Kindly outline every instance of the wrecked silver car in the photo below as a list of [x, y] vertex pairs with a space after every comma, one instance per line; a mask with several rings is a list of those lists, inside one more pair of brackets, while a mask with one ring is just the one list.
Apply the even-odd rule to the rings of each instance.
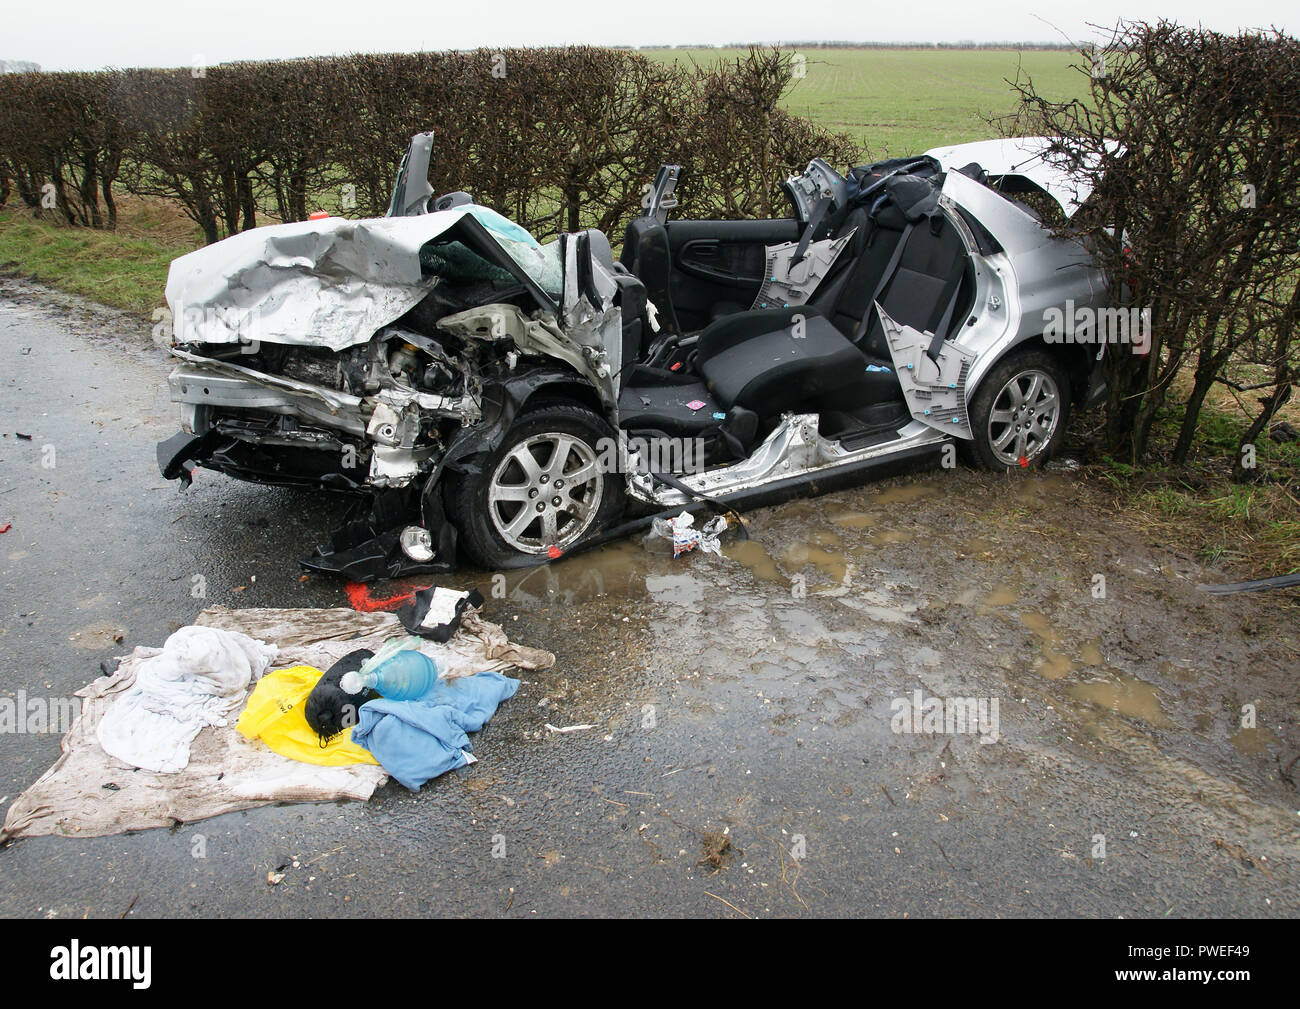
[[538, 563], [646, 526], [656, 513], [769, 502], [861, 482], [883, 467], [936, 459], [953, 444], [974, 464], [994, 469], [1040, 465], [1058, 444], [1069, 410], [1097, 394], [1100, 344], [1059, 328], [1109, 305], [1107, 286], [1084, 246], [1055, 232], [1031, 202], [1042, 197], [1067, 219], [1089, 195], [1069, 174], [1043, 162], [1032, 139], [968, 144], [837, 172], [820, 159], [786, 182], [792, 216], [768, 220], [669, 220], [680, 168], [661, 166], [641, 215], [629, 224], [617, 263], [605, 234], [590, 229], [540, 244], [527, 231], [461, 192], [435, 197], [426, 180], [432, 136], [420, 133], [405, 153], [387, 218], [355, 221], [336, 217], [254, 229], [174, 261], [166, 289], [174, 326], [171, 395], [181, 408], [182, 432], [157, 448], [163, 474], [187, 482], [196, 464], [261, 483], [308, 485], [361, 494], [354, 516], [304, 565], [363, 579], [450, 569], [460, 552], [488, 569]]

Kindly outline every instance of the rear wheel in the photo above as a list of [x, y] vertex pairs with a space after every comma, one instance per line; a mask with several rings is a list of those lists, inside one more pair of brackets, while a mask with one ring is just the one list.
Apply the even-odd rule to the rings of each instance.
[[452, 488], [450, 506], [466, 549], [474, 561], [487, 568], [509, 567], [548, 557], [554, 547], [565, 551], [588, 535], [612, 523], [624, 509], [624, 493], [620, 474], [604, 472], [601, 465], [604, 442], [615, 434], [599, 416], [580, 406], [552, 404], [520, 416], [499, 447], [485, 458], [477, 472], [459, 477]]
[[1068, 374], [1054, 358], [1040, 351], [1027, 351], [1010, 357], [997, 365], [983, 381], [971, 403], [970, 417], [974, 438], [967, 448], [967, 456], [982, 469], [996, 470], [1042, 466], [1052, 455], [1063, 437], [1070, 405], [1070, 386]]

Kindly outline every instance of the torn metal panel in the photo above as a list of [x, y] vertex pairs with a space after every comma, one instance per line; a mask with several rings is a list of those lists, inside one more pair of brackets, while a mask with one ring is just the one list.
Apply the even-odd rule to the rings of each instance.
[[421, 467], [434, 453], [434, 445], [417, 448], [415, 442], [420, 433], [421, 413], [419, 405], [412, 400], [402, 406], [400, 412], [383, 401], [376, 404], [365, 433], [374, 443], [371, 453], [371, 466], [368, 482], [375, 487], [404, 486], [417, 476]]
[[550, 317], [538, 314], [530, 318], [513, 305], [494, 304], [444, 317], [438, 324], [439, 328], [465, 339], [495, 341], [509, 339], [523, 354], [539, 354], [557, 358], [569, 364], [581, 375], [589, 379], [602, 399], [611, 406], [617, 402], [617, 391], [613, 372], [601, 344], [601, 334], [610, 323], [608, 317], [611, 313], [614, 317], [612, 325], [622, 330], [618, 309], [598, 315], [593, 312], [566, 334]]
[[834, 204], [838, 209], [845, 206], [848, 193], [846, 180], [822, 158], [813, 158], [804, 172], [788, 178], [782, 187], [793, 203], [798, 221], [807, 222], [813, 218], [816, 206], [820, 203]]
[[614, 266], [607, 239], [600, 232], [587, 231], [561, 238], [564, 260], [564, 287], [561, 308], [561, 323], [569, 339], [581, 348], [585, 364], [580, 370], [596, 382], [603, 399], [606, 394], [602, 386], [608, 386], [610, 402], [617, 400], [622, 366], [622, 313], [612, 304], [619, 288], [613, 274]]
[[421, 272], [419, 249], [465, 217], [465, 209], [417, 217], [356, 221], [334, 218], [264, 227], [244, 232], [174, 260], [169, 271], [165, 295], [172, 315], [176, 343], [249, 343], [256, 341], [326, 347], [337, 351], [364, 341], [415, 305], [432, 287], [436, 279]]
[[643, 502], [669, 508], [689, 505], [701, 495], [717, 500], [737, 499], [768, 486], [792, 480], [820, 480], [838, 472], [876, 464], [892, 456], [904, 456], [929, 449], [946, 441], [935, 430], [912, 421], [899, 429], [897, 439], [856, 449], [848, 449], [837, 439], [819, 434], [819, 415], [787, 413], [768, 436], [744, 459], [732, 464], [682, 476], [676, 483], [687, 489], [660, 482], [651, 473], [631, 467], [627, 475], [627, 490], [629, 495]]
[[[932, 149], [925, 153], [937, 160], [945, 171], [952, 171], [975, 162], [992, 177], [1016, 175], [1026, 178], [1045, 191], [1060, 204], [1066, 217], [1071, 217], [1092, 193], [1092, 182], [1086, 174], [1073, 169], [1049, 152], [1049, 139], [1041, 137], [1022, 137], [980, 141]], [[1112, 153], [1120, 148], [1117, 143], [1110, 146]]]
[[[473, 205], [417, 216], [354, 221], [336, 217], [252, 229], [181, 257], [171, 263], [165, 295], [172, 314], [175, 344], [270, 343], [318, 347], [338, 351], [364, 342], [418, 304], [437, 284], [439, 277], [422, 266], [422, 252], [436, 239], [463, 243], [481, 266], [483, 261], [507, 271], [531, 291], [540, 309], [554, 308], [559, 274], [552, 257], [526, 231], [487, 208]], [[443, 266], [454, 267], [455, 261], [442, 259]]]
[[429, 201], [433, 194], [433, 190], [428, 181], [428, 176], [434, 136], [433, 132], [423, 132], [413, 136], [400, 164], [389, 206], [387, 217], [418, 216], [429, 212]]
[[233, 363], [206, 358], [175, 348], [171, 353], [187, 363], [176, 368], [168, 378], [173, 401], [185, 404], [267, 410], [273, 412], [299, 415], [305, 419], [357, 435], [364, 434], [364, 422], [361, 415], [362, 399], [349, 394], [308, 383], [255, 371]]

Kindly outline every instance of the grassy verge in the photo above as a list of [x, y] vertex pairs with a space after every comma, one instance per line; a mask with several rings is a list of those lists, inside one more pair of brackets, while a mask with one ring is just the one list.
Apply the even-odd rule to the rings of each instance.
[[[1160, 461], [1176, 439], [1182, 412], [1180, 405], [1162, 409], [1152, 436], [1153, 460], [1137, 472], [1129, 465], [1104, 457], [1092, 470], [1116, 488], [1129, 520], [1147, 529], [1149, 535], [1175, 545], [1201, 563], [1218, 565], [1241, 574], [1242, 578], [1288, 574], [1300, 570], [1300, 442], [1277, 442], [1265, 433], [1256, 444], [1255, 480], [1241, 485], [1231, 480], [1231, 460], [1249, 423], [1245, 413], [1226, 403], [1206, 403], [1200, 418], [1200, 440], [1187, 464], [1178, 468]], [[1295, 409], [1283, 413], [1283, 419], [1296, 424]]]
[[131, 239], [110, 233], [84, 229], [61, 228], [32, 218], [20, 211], [7, 211], [0, 215], [0, 268], [103, 303], [147, 316], [163, 302], [162, 295], [169, 263], [176, 253], [147, 239]]

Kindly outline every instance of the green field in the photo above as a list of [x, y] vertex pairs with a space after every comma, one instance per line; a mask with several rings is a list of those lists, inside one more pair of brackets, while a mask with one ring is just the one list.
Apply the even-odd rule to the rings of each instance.
[[[786, 103], [788, 110], [862, 141], [874, 158], [915, 154], [936, 146], [988, 138], [996, 134], [985, 119], [1013, 111], [1016, 102], [1008, 82], [1020, 74], [1030, 76], [1041, 93], [1057, 99], [1083, 93], [1088, 78], [1070, 66], [1081, 60], [1072, 50], [810, 49], [793, 50], [806, 59], [806, 76], [795, 81]], [[653, 59], [692, 62], [704, 66], [745, 53], [739, 49], [678, 49], [640, 50]]]

